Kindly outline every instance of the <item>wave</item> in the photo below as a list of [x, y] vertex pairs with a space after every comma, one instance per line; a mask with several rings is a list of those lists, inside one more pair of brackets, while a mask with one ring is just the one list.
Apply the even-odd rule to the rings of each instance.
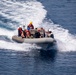
[[[17, 34], [17, 27], [20, 25], [25, 25], [27, 26], [30, 21], [33, 21], [34, 26], [37, 27], [43, 27], [47, 30], [49, 27], [52, 30], [55, 36], [56, 41], [57, 39], [57, 44], [59, 51], [76, 51], [76, 36], [71, 34], [70, 34], [68, 30], [61, 27], [61, 25], [55, 24], [50, 20], [49, 22], [46, 18], [47, 12], [48, 11], [46, 11], [44, 6], [42, 5], [43, 4], [35, 0], [31, 1], [25, 1], [19, 2], [15, 0], [14, 1], [12, 0], [0, 0], [0, 18], [1, 16], [0, 23], [0, 36], [6, 36], [12, 41], [9, 42], [1, 39], [0, 41], [1, 45], [0, 43], [0, 49], [9, 49], [21, 51], [27, 51], [31, 48], [29, 47], [34, 48], [36, 47], [34, 45], [24, 44], [24, 43], [22, 44], [16, 43], [11, 39], [14, 34]], [[8, 42], [8, 47], [7, 45]], [[3, 37], [0, 37], [1, 38]]]

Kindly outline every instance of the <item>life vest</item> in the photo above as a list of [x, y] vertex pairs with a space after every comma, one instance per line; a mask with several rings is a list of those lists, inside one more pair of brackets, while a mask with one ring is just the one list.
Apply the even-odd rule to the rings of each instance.
[[29, 29], [34, 29], [34, 26], [31, 24], [27, 25], [31, 28]]
[[18, 36], [21, 36], [22, 32], [22, 28], [20, 26], [18, 29]]
[[22, 28], [18, 28], [18, 29], [20, 32], [21, 34], [22, 32]]
[[30, 37], [30, 35], [31, 35], [29, 30], [26, 30], [26, 37]]
[[24, 37], [24, 32], [22, 31], [21, 37], [24, 38], [25, 36]]

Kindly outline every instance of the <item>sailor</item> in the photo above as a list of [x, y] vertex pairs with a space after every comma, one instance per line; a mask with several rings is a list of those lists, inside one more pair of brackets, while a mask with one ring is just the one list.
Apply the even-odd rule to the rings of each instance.
[[26, 30], [25, 28], [22, 32], [22, 37], [25, 38], [26, 38]]
[[27, 27], [27, 29], [30, 29], [28, 30], [33, 29], [34, 29], [34, 27], [32, 23], [32, 20]]
[[26, 30], [26, 38], [30, 38], [30, 34], [31, 35], [29, 30]]
[[25, 30], [25, 26], [24, 24], [22, 30]]
[[45, 32], [44, 28], [41, 27], [41, 32], [42, 30], [43, 34], [42, 36], [45, 37]]
[[54, 36], [51, 30], [49, 29], [47, 34], [47, 38], [48, 37], [54, 38]]
[[25, 38], [23, 29], [22, 32], [21, 37], [24, 38]]
[[40, 34], [39, 29], [38, 31], [36, 27], [35, 30], [35, 38], [40, 38]]
[[22, 32], [22, 37], [25, 38], [26, 38], [26, 32], [25, 25], [23, 25]]
[[22, 32], [22, 28], [23, 27], [19, 26], [18, 31], [18, 36], [21, 36]]

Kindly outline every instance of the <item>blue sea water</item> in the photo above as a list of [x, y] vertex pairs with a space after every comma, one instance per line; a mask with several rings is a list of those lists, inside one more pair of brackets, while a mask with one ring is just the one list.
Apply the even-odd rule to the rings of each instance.
[[[74, 0], [0, 0], [0, 75], [76, 75], [76, 20], [76, 9], [75, 11], [76, 5], [76, 1]], [[15, 42], [11, 39], [13, 35], [17, 34], [17, 30], [18, 26], [23, 25], [23, 24], [27, 25], [30, 21], [33, 21], [34, 26], [37, 27], [43, 27], [47, 30], [49, 28], [53, 31], [55, 38], [57, 41], [57, 47], [48, 51], [40, 50], [36, 45], [32, 44], [22, 43], [23, 44], [17, 43]]]

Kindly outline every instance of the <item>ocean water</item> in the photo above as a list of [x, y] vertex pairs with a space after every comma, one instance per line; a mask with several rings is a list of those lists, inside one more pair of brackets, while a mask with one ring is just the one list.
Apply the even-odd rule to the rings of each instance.
[[[75, 11], [76, 5], [76, 1], [74, 0], [37, 0], [0, 0], [0, 75], [76, 75], [76, 9]], [[31, 21], [33, 21], [34, 26], [37, 27], [43, 27], [47, 30], [48, 28], [52, 30], [54, 34], [55, 38], [57, 41], [57, 47], [48, 51], [41, 50], [34, 44], [21, 43], [17, 43], [12, 40], [12, 36], [17, 34], [17, 30], [18, 26], [22, 25], [26, 25]]]

